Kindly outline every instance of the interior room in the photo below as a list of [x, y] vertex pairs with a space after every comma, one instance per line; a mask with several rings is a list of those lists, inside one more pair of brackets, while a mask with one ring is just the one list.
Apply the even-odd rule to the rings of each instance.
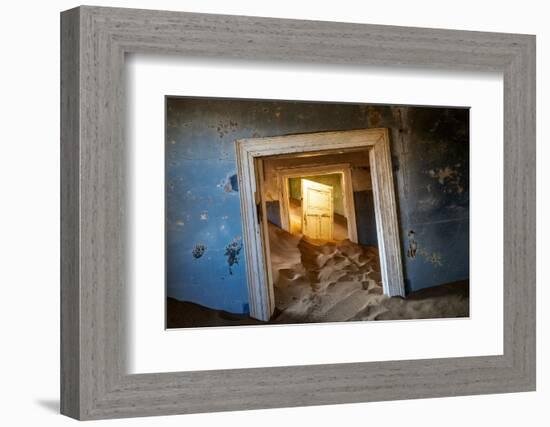
[[288, 188], [289, 196], [288, 200], [289, 208], [290, 233], [297, 235], [301, 234], [311, 239], [330, 241], [340, 241], [348, 238], [348, 227], [346, 215], [343, 205], [342, 174], [335, 173], [331, 174], [288, 178]]
[[[213, 326], [458, 317], [469, 316], [469, 113], [468, 108], [401, 106], [295, 101], [168, 97], [166, 105], [166, 328]], [[255, 175], [243, 176], [240, 160], [236, 159], [236, 141], [243, 139], [264, 139], [345, 131], [383, 129], [387, 134], [392, 181], [386, 184], [395, 190], [395, 226], [393, 232], [399, 252], [400, 264], [402, 268], [403, 296], [387, 295], [384, 290], [382, 251], [377, 222], [374, 171], [368, 148], [286, 153], [263, 157], [261, 171], [255, 176], [262, 194], [245, 191]], [[254, 317], [250, 290], [265, 273], [268, 277], [265, 289], [274, 294], [275, 307], [268, 320]], [[266, 261], [265, 268], [254, 270], [250, 264], [260, 251], [250, 250], [248, 234], [253, 220], [267, 224], [261, 234]], [[323, 203], [304, 203], [306, 192], [319, 195]], [[243, 198], [253, 201], [243, 208]]]

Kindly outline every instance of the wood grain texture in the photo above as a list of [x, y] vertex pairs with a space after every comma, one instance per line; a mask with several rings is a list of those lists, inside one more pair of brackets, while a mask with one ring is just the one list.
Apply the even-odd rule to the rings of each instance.
[[[291, 20], [107, 8], [83, 7], [62, 13], [62, 92], [61, 96], [62, 222], [62, 328], [61, 407], [64, 414], [80, 419], [93, 419], [326, 404], [535, 390], [535, 36]], [[367, 64], [462, 70], [486, 70], [504, 73], [504, 355], [496, 356], [213, 371], [127, 375], [126, 364], [125, 298], [129, 276], [126, 253], [128, 243], [125, 218], [127, 194], [126, 141], [124, 137], [125, 111], [124, 54], [149, 52], [224, 59], [286, 60], [299, 64], [355, 67]]]
[[[266, 252], [264, 246], [267, 236], [266, 224], [262, 222], [259, 216], [260, 212], [266, 212], [265, 202], [260, 199], [261, 188], [257, 188], [257, 183], [261, 182], [258, 177], [255, 159], [244, 143], [237, 141], [236, 145], [237, 175], [239, 180], [241, 216], [243, 227], [243, 244], [245, 255], [247, 284], [248, 290], [250, 315], [254, 318], [266, 321], [270, 319], [274, 311], [274, 295], [267, 283], [270, 283], [269, 271], [264, 266], [266, 262], [265, 257]], [[262, 203], [261, 211], [257, 208]]]
[[61, 388], [61, 412], [76, 418], [80, 412], [80, 385], [79, 378], [80, 368], [79, 321], [80, 317], [79, 292], [79, 175], [79, 97], [80, 93], [79, 70], [79, 14], [77, 9], [66, 12], [61, 22], [61, 76], [62, 98], [60, 115], [62, 125], [60, 131], [61, 142], [60, 153], [60, 162], [62, 166], [61, 183], [61, 219], [61, 263], [60, 268], [61, 274], [61, 331], [60, 344], [61, 366], [60, 384]]
[[384, 129], [380, 137], [373, 146], [369, 154], [371, 170], [371, 176], [374, 199], [374, 208], [375, 212], [383, 290], [385, 295], [405, 297], [405, 292], [402, 260], [401, 255], [400, 237], [397, 213], [397, 205], [395, 195], [389, 136], [388, 130]]

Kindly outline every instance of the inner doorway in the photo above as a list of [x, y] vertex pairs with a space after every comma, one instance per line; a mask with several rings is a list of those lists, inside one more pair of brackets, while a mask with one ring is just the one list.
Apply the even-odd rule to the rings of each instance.
[[[273, 210], [280, 211], [280, 228], [294, 235], [305, 235], [314, 239], [316, 227], [324, 223], [324, 233], [330, 233], [320, 238], [329, 241], [342, 241], [348, 239], [358, 244], [358, 238], [351, 168], [350, 163], [342, 163], [343, 160], [358, 159], [358, 151], [352, 155], [333, 154], [329, 155], [315, 155], [310, 154], [305, 158], [283, 156], [280, 161], [272, 160], [266, 160], [262, 166], [267, 174], [271, 173], [274, 185], [263, 185], [266, 202], [268, 221], [278, 224], [278, 220], [273, 217]], [[315, 215], [315, 207], [311, 206], [304, 212], [303, 206], [305, 199], [313, 202], [331, 204], [331, 208], [325, 207], [320, 218]], [[330, 190], [326, 188], [319, 190], [324, 185], [331, 188], [332, 195], [326, 195], [319, 200], [314, 197]], [[369, 174], [366, 169], [363, 173], [369, 181], [368, 186], [359, 190], [372, 190]], [[368, 152], [364, 152], [362, 162], [368, 165]], [[302, 184], [307, 181], [315, 183], [306, 186], [307, 190], [303, 191]], [[374, 241], [376, 238], [376, 230], [374, 226], [370, 231]], [[309, 225], [308, 230], [304, 234], [304, 224]], [[273, 199], [277, 199], [279, 203], [273, 206]], [[320, 193], [314, 193], [314, 185]], [[308, 223], [307, 211], [311, 217]], [[283, 166], [288, 163], [292, 166]], [[370, 217], [373, 223], [375, 218]], [[307, 199], [303, 196], [307, 193]]]

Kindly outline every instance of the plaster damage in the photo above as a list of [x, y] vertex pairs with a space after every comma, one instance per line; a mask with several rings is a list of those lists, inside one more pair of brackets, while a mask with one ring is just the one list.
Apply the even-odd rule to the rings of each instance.
[[200, 244], [196, 244], [193, 249], [192, 252], [193, 257], [197, 259], [202, 257], [204, 254], [206, 250], [206, 245], [199, 243]]
[[233, 274], [232, 268], [234, 265], [239, 263], [239, 259], [240, 253], [242, 249], [241, 237], [239, 236], [234, 238], [231, 242], [226, 245], [224, 254], [227, 258], [227, 262], [230, 274]]
[[238, 180], [237, 174], [233, 171], [228, 174], [217, 186], [217, 187], [222, 189], [224, 192], [229, 193], [236, 193], [239, 191]]
[[423, 246], [419, 245], [415, 238], [415, 234], [414, 230], [410, 230], [408, 234], [408, 242], [407, 257], [410, 259], [416, 259], [417, 254], [423, 258], [425, 262], [429, 262], [435, 267], [441, 267], [443, 266], [441, 254], [438, 252], [430, 252], [425, 248]]
[[[461, 172], [458, 168], [462, 165], [459, 163], [453, 166], [447, 166], [443, 168], [430, 169], [428, 173], [430, 177], [436, 179], [444, 191], [448, 193], [452, 193], [454, 192], [459, 194], [464, 192], [464, 188], [461, 184]], [[432, 189], [429, 187], [429, 191]]]

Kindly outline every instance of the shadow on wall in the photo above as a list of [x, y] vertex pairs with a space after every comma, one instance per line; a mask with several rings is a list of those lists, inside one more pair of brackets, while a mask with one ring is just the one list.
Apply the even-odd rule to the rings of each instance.
[[366, 246], [376, 246], [378, 245], [374, 204], [374, 198], [372, 190], [365, 190], [363, 191], [354, 192], [354, 200], [356, 212], [356, 217], [358, 240], [359, 243]]

